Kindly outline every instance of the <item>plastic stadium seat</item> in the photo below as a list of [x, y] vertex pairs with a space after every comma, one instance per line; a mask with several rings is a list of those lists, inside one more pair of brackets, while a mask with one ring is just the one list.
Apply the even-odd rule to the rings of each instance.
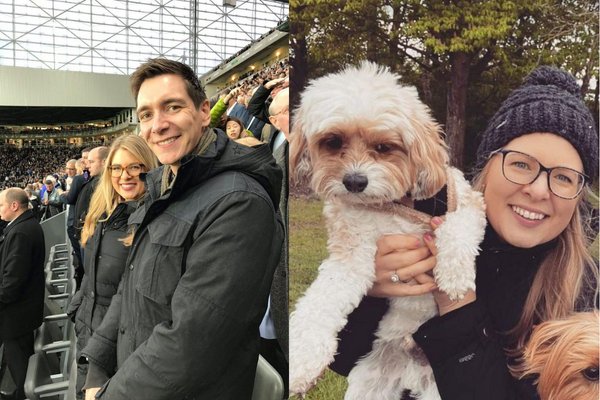
[[281, 377], [278, 373], [263, 357], [259, 355], [253, 391], [252, 400], [282, 400], [284, 396], [284, 385]]

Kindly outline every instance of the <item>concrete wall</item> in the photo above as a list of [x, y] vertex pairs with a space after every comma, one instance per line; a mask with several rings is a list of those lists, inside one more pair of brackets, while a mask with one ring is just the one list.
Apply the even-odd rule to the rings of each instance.
[[89, 107], [130, 107], [135, 108], [135, 102], [129, 91], [129, 77], [124, 75], [115, 75], [66, 71], [0, 66], [0, 106]]

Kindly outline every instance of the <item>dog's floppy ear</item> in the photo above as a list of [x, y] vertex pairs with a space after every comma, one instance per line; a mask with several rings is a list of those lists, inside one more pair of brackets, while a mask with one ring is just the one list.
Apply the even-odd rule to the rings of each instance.
[[299, 108], [294, 119], [290, 137], [290, 156], [289, 160], [290, 178], [290, 186], [307, 186], [310, 182], [312, 178], [312, 169], [309, 152], [308, 151], [308, 143], [303, 129], [304, 121], [304, 112]]
[[410, 162], [414, 169], [415, 176], [413, 181], [414, 183], [411, 193], [413, 198], [417, 200], [427, 199], [432, 197], [446, 184], [446, 169], [448, 162], [448, 157], [445, 143], [442, 137], [441, 127], [432, 120], [425, 122], [421, 121], [412, 121], [412, 125], [416, 131], [416, 137], [409, 151]]

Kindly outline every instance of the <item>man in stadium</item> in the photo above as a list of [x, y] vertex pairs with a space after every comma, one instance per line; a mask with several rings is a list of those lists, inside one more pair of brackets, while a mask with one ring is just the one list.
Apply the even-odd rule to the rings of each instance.
[[283, 238], [283, 226], [276, 213], [281, 187], [282, 172], [276, 165], [268, 146], [247, 147], [230, 140], [222, 131], [211, 129], [209, 102], [193, 70], [184, 64], [164, 59], [155, 59], [142, 64], [131, 77], [131, 86], [136, 102], [142, 135], [163, 166], [140, 176], [146, 183], [145, 203], [128, 219], [134, 234], [127, 266], [119, 288], [102, 323], [82, 353], [90, 363], [86, 386], [86, 398], [139, 399], [251, 399], [259, 350], [259, 325], [265, 312], [274, 271], [279, 261]]
[[[75, 202], [75, 209], [73, 219], [74, 235], [77, 240], [81, 240], [81, 234], [91, 199], [92, 196], [98, 184], [99, 179], [102, 174], [109, 151], [108, 147], [100, 146], [90, 150], [87, 162], [90, 176], [81, 184], [81, 188]], [[82, 278], [82, 274], [78, 274], [77, 279], [77, 285], [79, 288]], [[80, 247], [80, 253], [82, 262], [85, 260], [84, 255], [84, 249]], [[69, 198], [72, 200], [73, 196]]]
[[25, 399], [24, 386], [29, 358], [33, 353], [34, 331], [43, 321], [44, 285], [44, 235], [39, 223], [28, 207], [28, 199], [24, 189], [10, 188], [0, 193], [0, 219], [9, 222], [0, 239], [0, 338], [4, 345], [4, 357], [17, 389], [15, 399], [20, 400]]
[[77, 175], [75, 173], [75, 163], [71, 160], [67, 163], [66, 167], [69, 177], [72, 177], [71, 185], [68, 191], [60, 195], [60, 200], [63, 204], [68, 205], [67, 226], [67, 233], [78, 261], [76, 276], [77, 288], [79, 288], [83, 277], [83, 259], [81, 255], [81, 250], [79, 241], [76, 237], [76, 230], [73, 225], [74, 225], [76, 203], [86, 180], [85, 176], [83, 174]]

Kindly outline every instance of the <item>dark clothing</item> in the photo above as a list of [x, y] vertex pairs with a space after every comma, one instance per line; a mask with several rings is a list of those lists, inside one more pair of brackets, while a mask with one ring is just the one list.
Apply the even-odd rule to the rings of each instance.
[[73, 179], [68, 193], [60, 195], [60, 199], [63, 204], [69, 205], [67, 219], [67, 233], [78, 261], [77, 270], [75, 275], [78, 289], [80, 288], [83, 277], [83, 256], [82, 258], [80, 243], [77, 237], [79, 231], [73, 227], [76, 206], [77, 200], [86, 181], [85, 177], [82, 173], [81, 175], [76, 175]]
[[269, 115], [268, 109], [271, 104], [266, 102], [269, 100], [272, 89], [267, 89], [264, 85], [260, 85], [252, 97], [248, 104], [248, 112], [252, 115], [258, 118], [265, 123], [270, 124]]
[[[500, 333], [513, 328], [519, 319], [536, 273], [541, 263], [550, 250], [556, 246], [556, 240], [528, 249], [515, 247], [501, 241], [489, 225], [481, 247], [482, 251], [476, 260], [477, 266], [476, 286], [477, 301], [440, 317], [436, 317], [423, 324], [413, 336], [426, 355], [433, 369], [441, 399], [464, 400], [476, 399], [499, 400], [534, 400], [539, 398], [532, 379], [518, 380], [510, 375], [507, 364], [511, 362], [504, 354], [503, 349], [515, 347], [508, 337]], [[367, 329], [376, 328], [378, 323], [375, 319], [383, 316], [388, 304], [377, 299], [378, 305], [371, 300], [362, 302], [371, 307], [372, 316]], [[581, 301], [581, 310], [593, 308], [594, 297]], [[351, 340], [365, 340], [365, 331], [359, 334], [345, 337]], [[365, 318], [367, 309], [353, 314], [352, 318]], [[354, 321], [352, 325], [355, 329], [364, 330]], [[345, 348], [352, 347], [347, 342]]]
[[[287, 361], [289, 353], [289, 285], [288, 281], [289, 269], [288, 249], [289, 245], [288, 194], [288, 171], [289, 145], [286, 140], [277, 150], [274, 154], [275, 159], [283, 172], [283, 181], [279, 207], [279, 213], [286, 229], [286, 233], [282, 249], [281, 258], [274, 275], [271, 290], [271, 304], [270, 311], [278, 341]], [[287, 373], [284, 377], [284, 381], [287, 381]]]
[[[268, 110], [272, 100], [271, 101], [270, 96], [272, 89], [268, 89], [261, 84], [252, 97], [248, 105], [247, 111], [252, 115], [256, 117], [267, 124], [271, 124], [269, 118], [270, 115]], [[276, 135], [275, 134], [278, 130], [275, 126], [271, 125], [271, 131], [268, 142], [271, 148], [273, 148], [273, 141]], [[263, 133], [259, 133], [260, 136]]]
[[35, 218], [39, 221], [41, 218], [40, 208], [41, 206], [41, 202], [38, 198], [34, 196], [32, 199], [29, 199], [29, 203], [31, 206], [31, 210]]
[[63, 204], [67, 205], [71, 205], [68, 212], [67, 221], [67, 226], [73, 226], [75, 209], [75, 205], [82, 188], [86, 180], [83, 174], [79, 175], [76, 175], [73, 179], [68, 193], [60, 195], [60, 200]]
[[259, 325], [265, 312], [274, 269], [279, 261], [284, 229], [275, 212], [280, 193], [281, 173], [266, 145], [250, 148], [231, 141], [218, 130], [216, 139], [201, 156], [183, 156], [174, 185], [161, 196], [160, 189], [164, 166], [142, 175], [147, 191], [145, 205], [132, 214], [128, 222], [137, 229], [118, 293], [114, 297], [104, 320], [82, 353], [91, 362], [86, 387], [93, 387], [102, 373], [113, 376], [98, 393], [98, 398], [191, 399], [251, 399], [259, 348]]
[[29, 356], [33, 353], [33, 331], [40, 326], [43, 320], [44, 296], [44, 266], [45, 250], [43, 230], [31, 210], [26, 210], [9, 225], [4, 230], [3, 234], [0, 238], [0, 339], [4, 342], [5, 348], [4, 352], [7, 364], [17, 388], [17, 399], [24, 399], [23, 389]]
[[[125, 247], [120, 240], [127, 236], [127, 221], [130, 215], [135, 209], [136, 202], [127, 202], [118, 205], [107, 220], [98, 222], [93, 236], [88, 239], [86, 246], [85, 274], [81, 288], [76, 294], [67, 311], [69, 315], [76, 313], [75, 324], [75, 330], [77, 337], [77, 348], [79, 353], [86, 345], [89, 339], [102, 322], [110, 304], [112, 297], [116, 294], [118, 286], [122, 276], [129, 251], [129, 247]], [[76, 386], [78, 395], [83, 396], [80, 392], [84, 385], [86, 377], [84, 370], [88, 367], [80, 368]]]
[[98, 184], [99, 180], [95, 176], [91, 176], [89, 179], [82, 183], [82, 186], [75, 205], [74, 217], [73, 226], [76, 230], [75, 236], [77, 240], [81, 240], [81, 231], [83, 228], [89, 207], [90, 202], [93, 194]]
[[44, 281], [44, 262], [45, 254], [44, 237], [42, 229], [30, 210], [26, 210], [9, 225], [5, 229], [0, 241], [0, 336], [4, 339], [17, 337], [30, 333], [42, 324], [43, 317]]
[[3, 357], [6, 363], [16, 387], [15, 400], [25, 400], [24, 385], [30, 356], [34, 354], [34, 333], [32, 330], [30, 333], [17, 337], [3, 340], [0, 337], [0, 344], [4, 345]]

